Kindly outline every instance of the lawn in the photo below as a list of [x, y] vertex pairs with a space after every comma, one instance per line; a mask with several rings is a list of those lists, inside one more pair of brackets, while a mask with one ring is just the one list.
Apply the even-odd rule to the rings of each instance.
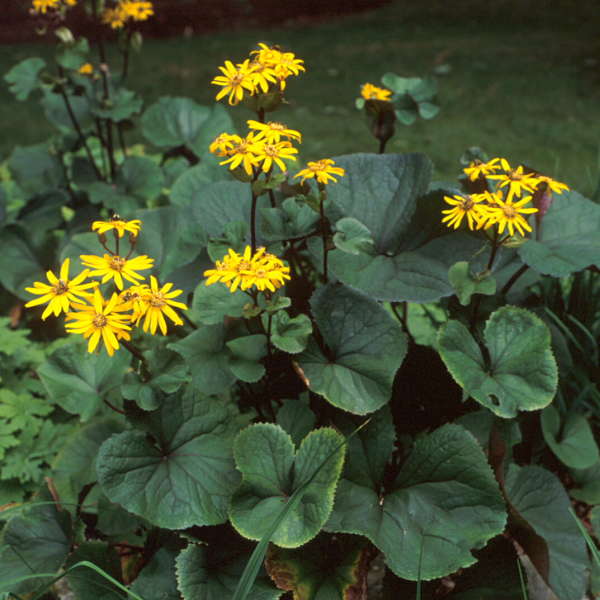
[[[597, 125], [600, 119], [600, 82], [594, 60], [598, 52], [591, 27], [544, 25], [494, 25], [471, 22], [447, 24], [441, 21], [403, 21], [402, 3], [394, 3], [379, 10], [329, 21], [297, 23], [274, 28], [222, 32], [208, 35], [146, 41], [142, 52], [133, 58], [131, 84], [150, 104], [166, 89], [176, 96], [189, 96], [201, 103], [212, 103], [216, 89], [208, 83], [224, 59], [240, 61], [259, 40], [282, 45], [306, 60], [307, 72], [289, 84], [289, 104], [277, 117], [303, 132], [302, 158], [306, 160], [358, 151], [373, 151], [377, 148], [360, 113], [353, 107], [361, 82], [377, 82], [380, 75], [389, 70], [408, 77], [429, 74], [438, 64], [449, 64], [451, 73], [439, 77], [441, 113], [435, 120], [400, 128], [388, 147], [388, 152], [424, 151], [434, 160], [438, 179], [454, 178], [459, 168], [458, 158], [468, 146], [479, 145], [492, 155], [503, 155], [515, 162], [525, 162], [564, 181], [589, 196], [596, 188], [600, 171]], [[15, 143], [26, 145], [44, 139], [51, 131], [33, 102], [17, 103], [3, 85], [0, 89], [0, 158], [6, 158]], [[16, 62], [33, 54], [47, 56], [49, 47], [28, 45], [2, 46], [0, 69], [4, 72]], [[239, 126], [253, 115], [241, 107], [231, 112]]]

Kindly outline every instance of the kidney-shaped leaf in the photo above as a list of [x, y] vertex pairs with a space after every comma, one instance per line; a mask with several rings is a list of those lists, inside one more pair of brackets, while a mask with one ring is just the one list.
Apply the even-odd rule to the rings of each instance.
[[[273, 543], [285, 547], [299, 547], [317, 535], [328, 518], [332, 508], [336, 485], [342, 468], [344, 457], [343, 437], [331, 428], [323, 428], [312, 432], [302, 441], [297, 452], [290, 436], [279, 425], [260, 423], [249, 427], [240, 433], [235, 441], [234, 450], [236, 464], [243, 477], [242, 485], [232, 499], [230, 510], [230, 520], [238, 532], [248, 539], [260, 540], [268, 530], [293, 493], [298, 489], [306, 485], [301, 501], [284, 519], [276, 530], [272, 538]], [[324, 467], [311, 479], [324, 461]]]
[[229, 498], [239, 483], [239, 475], [234, 467], [232, 453], [232, 439], [239, 426], [239, 419], [234, 418], [231, 411], [222, 401], [205, 398], [188, 390], [187, 394], [170, 396], [155, 414], [151, 437], [141, 431], [129, 431], [113, 436], [102, 445], [97, 460], [97, 473], [105, 494], [113, 501], [120, 504], [129, 511], [165, 528], [183, 528], [195, 525], [214, 525], [226, 521]]
[[381, 498], [378, 491], [363, 483], [342, 478], [336, 498], [336, 503], [330, 519], [326, 525], [328, 531], [366, 535], [385, 555], [387, 564], [397, 576], [410, 580], [438, 578], [477, 562], [470, 550], [481, 548], [489, 539], [502, 532], [506, 519], [503, 502], [496, 482], [482, 450], [473, 436], [460, 426], [446, 425], [432, 433], [418, 439], [388, 494]]
[[317, 290], [311, 300], [311, 306], [326, 349], [321, 349], [314, 339], [310, 340], [307, 350], [299, 356], [298, 361], [309, 383], [310, 389], [323, 396], [332, 404], [344, 410], [357, 414], [364, 414], [375, 411], [389, 401], [395, 373], [400, 366], [406, 352], [406, 338], [395, 321], [379, 304], [362, 293], [343, 286], [330, 284]]
[[466, 327], [457, 321], [450, 321], [441, 327], [438, 339], [440, 355], [454, 379], [473, 398], [499, 416], [509, 418], [516, 416], [519, 410], [535, 410], [546, 407], [553, 399], [557, 385], [557, 366], [551, 350], [550, 333], [546, 325], [534, 314], [524, 309], [506, 306], [494, 312], [485, 325], [484, 337], [489, 356], [489, 366], [476, 341]]

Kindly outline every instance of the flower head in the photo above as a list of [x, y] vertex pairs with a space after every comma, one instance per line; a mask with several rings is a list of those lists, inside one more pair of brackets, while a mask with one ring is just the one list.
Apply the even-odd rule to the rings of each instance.
[[488, 179], [494, 179], [499, 181], [499, 187], [508, 187], [508, 192], [506, 200], [510, 201], [514, 196], [521, 197], [523, 191], [534, 192], [539, 180], [534, 173], [525, 173], [523, 166], [519, 166], [515, 169], [511, 168], [507, 160], [503, 158], [500, 160], [502, 168], [506, 173], [498, 174], [488, 175]]
[[217, 156], [224, 157], [229, 156], [236, 146], [242, 143], [243, 138], [236, 134], [222, 133], [213, 140], [209, 147], [209, 151]]
[[279, 258], [266, 252], [265, 248], [259, 248], [253, 255], [250, 246], [246, 246], [244, 253], [240, 255], [231, 248], [221, 261], [216, 261], [216, 268], [204, 271], [204, 276], [208, 278], [204, 284], [211, 285], [219, 281], [226, 284], [232, 293], [240, 287], [243, 291], [255, 285], [261, 292], [266, 289], [273, 291], [284, 285], [286, 279], [290, 279], [289, 270]]
[[276, 47], [270, 47], [263, 43], [259, 43], [259, 50], [255, 50], [250, 53], [254, 56], [254, 63], [272, 70], [278, 79], [280, 88], [283, 92], [286, 86], [286, 80], [290, 75], [298, 76], [300, 72], [305, 71], [304, 60], [296, 58], [295, 54], [291, 52], [283, 52]]
[[82, 298], [86, 298], [91, 293], [85, 291], [97, 285], [97, 282], [92, 282], [84, 283], [89, 274], [89, 269], [83, 271], [73, 279], [69, 281], [69, 274], [70, 258], [63, 261], [59, 274], [57, 278], [51, 270], [47, 271], [46, 276], [50, 285], [40, 282], [34, 282], [32, 287], [25, 288], [27, 291], [40, 297], [28, 302], [24, 307], [31, 307], [46, 303], [49, 303], [42, 315], [42, 320], [45, 320], [52, 312], [56, 317], [62, 312], [68, 312], [72, 302], [79, 302]]
[[298, 172], [294, 177], [302, 177], [301, 184], [308, 178], [316, 178], [317, 182], [327, 185], [330, 181], [337, 182], [337, 180], [334, 176], [345, 176], [345, 170], [340, 167], [335, 167], [335, 162], [331, 159], [323, 159], [313, 162], [308, 162], [306, 168]]
[[91, 226], [92, 231], [97, 231], [99, 235], [114, 229], [120, 238], [124, 236], [125, 232], [128, 232], [134, 236], [138, 236], [142, 222], [139, 220], [123, 221], [118, 215], [114, 215], [110, 221], [94, 221]]
[[544, 182], [550, 190], [555, 193], [561, 194], [565, 191], [568, 191], [570, 188], [565, 184], [556, 180], [552, 179], [551, 177], [539, 174], [534, 175], [538, 179], [538, 184]]
[[104, 254], [102, 257], [91, 255], [81, 255], [82, 264], [93, 269], [88, 276], [102, 276], [101, 282], [105, 283], [113, 278], [118, 290], [123, 290], [123, 279], [135, 284], [145, 279], [137, 271], [149, 269], [153, 267], [154, 260], [145, 255], [138, 256], [132, 259], [128, 259], [115, 254], [115, 255]]
[[256, 139], [263, 139], [268, 143], [275, 143], [281, 141], [281, 137], [301, 142], [302, 137], [299, 131], [289, 129], [283, 123], [273, 122], [262, 123], [255, 120], [248, 120], [247, 124], [249, 128], [258, 132], [256, 135]]
[[145, 287], [144, 291], [140, 295], [140, 305], [143, 309], [134, 315], [134, 319], [138, 324], [142, 317], [144, 317], [143, 329], [147, 332], [149, 331], [154, 335], [158, 327], [165, 336], [167, 333], [167, 325], [165, 319], [165, 315], [176, 325], [183, 325], [183, 321], [172, 307], [174, 307], [184, 310], [188, 308], [184, 303], [173, 300], [182, 294], [183, 290], [176, 290], [170, 291], [174, 284], [168, 283], [159, 288], [157, 279], [152, 275], [150, 278], [151, 283], [150, 288]]
[[91, 304], [73, 304], [74, 311], [68, 313], [66, 319], [74, 323], [66, 323], [66, 328], [69, 333], [81, 334], [88, 340], [88, 352], [93, 353], [101, 338], [110, 357], [119, 347], [119, 339], [131, 339], [128, 330], [132, 329], [128, 323], [131, 316], [123, 313], [129, 308], [120, 302], [119, 297], [115, 292], [107, 303], [96, 286]]
[[128, 21], [144, 21], [150, 18], [154, 13], [153, 5], [151, 1], [133, 0], [119, 0], [114, 7], [105, 9], [102, 15], [102, 21], [113, 29], [122, 29]]
[[531, 227], [523, 215], [531, 214], [538, 212], [538, 208], [525, 206], [531, 201], [532, 197], [528, 196], [514, 203], [511, 199], [503, 200], [498, 197], [495, 198], [495, 205], [485, 208], [485, 223], [484, 228], [486, 229], [493, 225], [497, 224], [499, 233], [503, 233], [506, 227], [512, 237], [516, 229], [522, 236], [526, 236], [525, 231], [532, 231]]
[[463, 169], [464, 173], [468, 176], [471, 181], [475, 181], [482, 176], [490, 175], [501, 168], [499, 164], [500, 160], [499, 158], [494, 158], [487, 162], [482, 162], [481, 160], [477, 159], [471, 162], [468, 167]]
[[473, 194], [462, 196], [463, 195], [444, 196], [444, 201], [453, 207], [441, 212], [447, 216], [442, 218], [442, 222], [448, 226], [457, 229], [465, 216], [467, 217], [468, 227], [472, 230], [478, 226], [483, 213], [483, 206], [481, 203], [488, 199], [488, 194]]
[[94, 70], [94, 68], [92, 64], [88, 62], [87, 62], [81, 66], [78, 70], [78, 73], [82, 75], [89, 76], [93, 74]]
[[287, 169], [284, 160], [296, 160], [295, 154], [299, 153], [297, 149], [293, 147], [289, 141], [284, 141], [273, 143], [269, 143], [264, 140], [262, 140], [254, 146], [254, 152], [258, 161], [262, 161], [261, 169], [266, 173], [270, 171], [275, 163], [284, 173]]
[[49, 10], [55, 10], [59, 8], [61, 3], [60, 0], [33, 0], [32, 5], [32, 9], [35, 13], [40, 14], [45, 14]]
[[216, 85], [223, 87], [216, 96], [217, 101], [229, 94], [228, 103], [231, 105], [237, 105], [243, 98], [245, 90], [253, 94], [255, 91], [255, 85], [248, 59], [236, 67], [231, 61], [225, 61], [225, 65], [218, 68], [223, 74], [215, 77], [210, 83]]
[[384, 88], [381, 88], [369, 83], [366, 83], [361, 86], [361, 93], [362, 97], [366, 100], [376, 100], [385, 101], [389, 102], [391, 97], [392, 92]]
[[262, 144], [262, 141], [256, 139], [254, 132], [249, 132], [245, 138], [237, 137], [239, 139], [233, 140], [233, 147], [227, 151], [226, 156], [230, 156], [225, 160], [220, 162], [220, 165], [229, 164], [229, 169], [233, 170], [241, 165], [248, 176], [253, 176], [253, 167], [258, 165], [260, 161], [257, 156], [258, 150]]

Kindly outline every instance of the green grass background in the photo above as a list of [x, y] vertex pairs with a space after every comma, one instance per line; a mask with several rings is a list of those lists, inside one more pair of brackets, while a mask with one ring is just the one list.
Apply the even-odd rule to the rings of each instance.
[[[130, 86], [143, 96], [147, 106], [161, 95], [188, 96], [201, 103], [213, 103], [217, 88], [209, 83], [224, 60], [241, 61], [259, 40], [282, 45], [306, 60], [307, 72], [289, 83], [288, 104], [276, 117], [304, 134], [300, 158], [307, 160], [359, 151], [375, 151], [377, 146], [369, 132], [362, 114], [353, 107], [361, 82], [377, 83], [380, 75], [389, 70], [408, 77], [429, 74], [437, 64], [449, 63], [452, 72], [439, 78], [441, 112], [436, 119], [407, 127], [399, 126], [387, 149], [393, 152], [418, 151], [427, 153], [435, 163], [437, 179], [453, 179], [460, 168], [459, 157], [468, 146], [479, 145], [491, 155], [505, 156], [516, 163], [522, 161], [560, 179], [589, 196], [596, 189], [600, 172], [600, 79], [599, 48], [593, 23], [553, 22], [520, 24], [505, 22], [431, 18], [425, 12], [422, 20], [413, 8], [409, 19], [401, 1], [373, 11], [327, 21], [306, 21], [265, 29], [248, 29], [197, 36], [146, 40], [142, 52], [133, 57]], [[28, 145], [46, 138], [52, 131], [34, 101], [19, 103], [10, 95], [5, 84], [0, 87], [0, 159], [6, 158], [15, 144]], [[0, 71], [5, 72], [15, 63], [31, 55], [50, 56], [51, 46], [25, 44], [0, 47]], [[231, 108], [231, 115], [241, 129], [252, 114], [243, 106]]]

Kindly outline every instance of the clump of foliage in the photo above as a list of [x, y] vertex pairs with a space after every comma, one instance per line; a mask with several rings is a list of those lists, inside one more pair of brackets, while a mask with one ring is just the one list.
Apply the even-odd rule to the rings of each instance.
[[[76, 598], [102, 597], [152, 599], [253, 598], [373, 598], [372, 564], [386, 565], [377, 584], [383, 597], [522, 598], [532, 581], [549, 587], [560, 599], [579, 600], [588, 588], [597, 589], [597, 564], [589, 577], [594, 539], [582, 534], [571, 506], [594, 529], [600, 464], [597, 442], [599, 206], [534, 168], [473, 152], [456, 183], [431, 182], [432, 164], [424, 154], [383, 154], [395, 123], [436, 116], [435, 86], [427, 80], [384, 75], [385, 89], [364, 83], [360, 95], [380, 152], [317, 158], [296, 169], [301, 129], [271, 119], [306, 68], [303, 60], [284, 48], [260, 44], [240, 63], [226, 62], [211, 82], [233, 110], [250, 110], [246, 133], [236, 132], [224, 106], [200, 106], [190, 99], [165, 96], [144, 110], [142, 99], [126, 87], [130, 50], [142, 43], [135, 26], [153, 15], [152, 2], [35, 0], [32, 11], [59, 38], [54, 67], [31, 57], [5, 76], [18, 100], [36, 94], [57, 135], [41, 145], [15, 148], [6, 165], [11, 178], [2, 184], [8, 212], [3, 227], [0, 278], [6, 303], [27, 311], [2, 331], [1, 450], [7, 456], [0, 477], [11, 482], [1, 498], [20, 504], [4, 508], [0, 553], [0, 591], [15, 597], [56, 595], [55, 581], [65, 576]], [[99, 31], [92, 44], [68, 30], [70, 10], [85, 10]], [[120, 68], [106, 63], [105, 37], [116, 34], [121, 52]], [[126, 136], [138, 122], [147, 146], [130, 147]]]

